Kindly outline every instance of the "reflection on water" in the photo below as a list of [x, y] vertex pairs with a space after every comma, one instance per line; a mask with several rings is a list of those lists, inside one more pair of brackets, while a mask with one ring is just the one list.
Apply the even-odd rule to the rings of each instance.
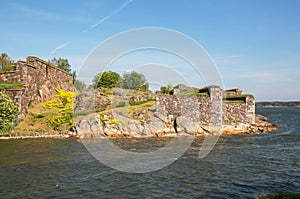
[[[144, 174], [133, 174], [116, 171], [100, 163], [90, 155], [79, 140], [71, 139], [67, 140], [59, 139], [11, 140], [0, 141], [0, 198], [43, 198], [47, 197], [68, 198], [186, 198], [252, 198], [256, 195], [283, 192], [300, 192], [300, 149], [299, 145], [300, 139], [300, 108], [259, 108], [258, 112], [270, 117], [273, 122], [279, 125], [280, 129], [275, 132], [261, 135], [247, 135], [221, 136], [214, 150], [204, 159], [198, 159], [198, 153], [203, 141], [203, 137], [196, 138], [189, 150], [179, 159], [169, 166], [158, 171]], [[113, 140], [117, 145], [125, 149], [137, 152], [145, 152], [151, 150], [156, 150], [169, 143], [172, 138], [158, 138], [156, 139], [125, 139]]]

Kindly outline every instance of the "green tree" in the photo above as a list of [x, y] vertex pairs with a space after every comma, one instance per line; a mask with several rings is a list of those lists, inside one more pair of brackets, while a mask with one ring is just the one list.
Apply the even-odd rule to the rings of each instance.
[[83, 82], [79, 80], [75, 79], [74, 84], [75, 88], [79, 91], [81, 92], [87, 90], [87, 85]]
[[14, 67], [14, 61], [5, 53], [1, 53], [0, 58], [0, 70], [2, 67], [2, 69]]
[[131, 71], [133, 72], [125, 73], [123, 75], [123, 82], [122, 87], [126, 89], [139, 89], [145, 91], [147, 91], [149, 89], [149, 85], [144, 75], [136, 72], [135, 71]]
[[48, 62], [51, 63], [51, 64], [56, 66], [61, 69], [67, 72], [72, 75], [74, 75], [71, 72], [71, 66], [68, 61], [68, 59], [60, 58], [54, 58]]
[[93, 82], [94, 88], [101, 87], [108, 88], [112, 88], [118, 86], [120, 86], [120, 82], [122, 82], [122, 78], [121, 77], [118, 73], [110, 71], [106, 71], [98, 74], [94, 77]]
[[0, 93], [0, 134], [5, 135], [7, 135], [8, 134], [11, 127], [12, 127], [12, 123], [13, 119], [15, 119], [18, 113], [18, 106], [12, 101], [10, 97], [5, 94], [1, 92]]

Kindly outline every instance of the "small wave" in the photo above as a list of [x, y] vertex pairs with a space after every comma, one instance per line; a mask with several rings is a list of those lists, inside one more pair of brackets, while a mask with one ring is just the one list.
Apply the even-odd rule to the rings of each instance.
[[295, 129], [293, 128], [290, 129], [279, 134], [277, 135], [281, 136], [284, 135], [288, 135], [294, 133]]

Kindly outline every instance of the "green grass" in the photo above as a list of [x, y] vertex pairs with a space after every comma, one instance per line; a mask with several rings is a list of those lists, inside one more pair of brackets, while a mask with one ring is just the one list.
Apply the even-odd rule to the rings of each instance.
[[148, 102], [155, 101], [157, 100], [155, 99], [148, 99], [144, 101], [134, 102], [130, 102], [130, 106], [136, 106], [144, 104]]
[[15, 64], [11, 64], [11, 65], [6, 66], [2, 68], [0, 68], [0, 72], [14, 71], [16, 70], [16, 68]]
[[224, 101], [226, 102], [239, 103], [245, 103], [246, 101], [246, 97], [249, 96], [251, 97], [251, 95], [247, 95], [246, 93], [246, 95], [242, 94], [243, 95], [238, 94], [236, 95], [229, 95], [224, 97]]
[[68, 132], [71, 126], [69, 124], [65, 124], [55, 129], [51, 126], [49, 125], [48, 120], [57, 114], [59, 110], [55, 108], [49, 109], [42, 108], [44, 103], [37, 103], [39, 104], [35, 104], [27, 110], [27, 114], [26, 115], [14, 128], [10, 133], [10, 136], [22, 136], [43, 135], [54, 135], [59, 133], [60, 132]]
[[224, 102], [227, 103], [240, 103], [241, 104], [246, 102], [243, 100], [229, 100], [225, 99]]
[[16, 83], [4, 82], [0, 82], [0, 90], [5, 89], [9, 89], [22, 88], [24, 87], [22, 83]]

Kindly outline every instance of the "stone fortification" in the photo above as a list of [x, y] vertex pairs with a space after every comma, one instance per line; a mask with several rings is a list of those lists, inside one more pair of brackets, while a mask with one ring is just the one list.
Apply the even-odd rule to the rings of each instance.
[[[126, 106], [120, 109], [109, 109], [98, 114], [94, 114], [86, 116], [79, 116], [77, 125], [78, 137], [112, 137], [116, 137], [120, 138], [125, 137], [161, 137], [166, 136], [189, 135], [193, 134], [200, 135], [218, 133], [230, 134], [243, 133], [255, 133], [268, 132], [276, 129], [277, 127], [269, 123], [267, 118], [255, 114], [255, 103], [253, 95], [244, 95], [241, 90], [237, 90], [223, 91], [219, 86], [210, 86], [203, 89], [189, 88], [182, 85], [168, 94], [144, 95], [141, 96], [134, 92], [128, 90], [116, 91], [118, 100], [122, 99], [126, 101], [130, 100], [143, 105], [135, 106]], [[104, 95], [95, 95], [94, 101], [104, 102], [108, 97]], [[152, 107], [151, 103], [142, 104], [156, 97], [155, 107]], [[77, 106], [79, 111], [91, 109], [89, 107]], [[77, 103], [84, 102], [88, 102], [79, 98]], [[106, 109], [106, 105], [97, 108]], [[131, 97], [128, 93], [132, 93]]]
[[52, 65], [47, 62], [36, 57], [28, 56], [26, 62], [22, 61], [17, 61], [15, 71], [0, 72], [0, 82], [13, 83], [20, 83], [24, 86], [20, 88], [12, 88], [3, 90], [1, 91], [8, 94], [19, 106], [20, 113], [24, 114], [27, 108], [34, 102], [44, 102], [50, 99], [53, 94], [55, 94], [55, 88], [59, 88], [68, 91], [74, 91], [76, 90], [73, 84], [73, 79], [71, 75], [65, 71], [58, 68]]
[[[255, 122], [255, 104], [254, 97], [250, 95], [243, 95], [239, 89], [239, 93], [233, 93], [231, 90], [222, 101], [223, 93], [221, 88], [216, 86], [212, 86], [207, 88], [208, 94], [207, 96], [195, 96], [197, 95], [188, 96], [180, 95], [180, 91], [176, 91], [176, 95], [158, 95], [156, 98], [156, 110], [158, 115], [162, 118], [170, 118], [170, 114], [174, 118], [181, 116], [188, 118], [193, 121], [198, 122], [205, 125], [212, 123], [218, 125], [222, 123], [235, 124], [241, 124], [250, 125]], [[235, 100], [235, 98], [230, 98], [231, 96], [235, 96], [239, 98], [239, 100]], [[223, 121], [219, 121], [222, 116]]]

